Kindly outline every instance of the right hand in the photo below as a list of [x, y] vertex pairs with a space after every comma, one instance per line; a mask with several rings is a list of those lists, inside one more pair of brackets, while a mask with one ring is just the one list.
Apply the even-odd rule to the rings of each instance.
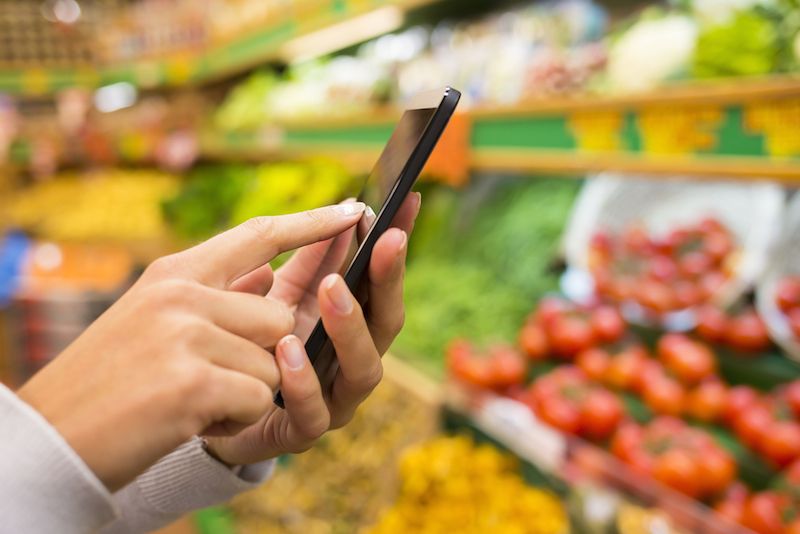
[[230, 435], [258, 420], [272, 404], [273, 390], [281, 379], [274, 358], [268, 350], [295, 328], [293, 313], [283, 302], [227, 289], [241, 277], [266, 265], [276, 254], [338, 235], [358, 221], [365, 205], [350, 203], [285, 216], [256, 218], [188, 250], [156, 260], [130, 290], [51, 363], [18, 390], [19, 397], [33, 407], [52, 424], [103, 483], [112, 491], [125, 485], [161, 457], [197, 433]]

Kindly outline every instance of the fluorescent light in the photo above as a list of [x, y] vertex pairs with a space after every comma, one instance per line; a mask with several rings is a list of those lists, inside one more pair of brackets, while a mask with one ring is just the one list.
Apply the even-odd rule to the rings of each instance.
[[97, 109], [102, 112], [111, 112], [132, 106], [136, 102], [137, 96], [137, 90], [133, 85], [127, 82], [118, 82], [97, 89], [94, 95], [94, 102]]
[[362, 15], [354, 17], [342, 22], [296, 38], [284, 44], [279, 51], [279, 56], [289, 62], [298, 62], [310, 59], [336, 51], [398, 29], [403, 24], [404, 18], [403, 11], [396, 6], [387, 6]]

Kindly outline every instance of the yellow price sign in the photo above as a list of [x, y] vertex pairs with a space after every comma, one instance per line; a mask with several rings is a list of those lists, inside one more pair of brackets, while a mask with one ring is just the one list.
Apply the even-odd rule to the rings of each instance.
[[21, 81], [22, 89], [25, 94], [36, 95], [42, 94], [47, 91], [49, 84], [49, 76], [46, 70], [37, 68], [24, 71]]
[[622, 111], [586, 111], [573, 113], [569, 118], [569, 127], [575, 137], [579, 150], [590, 152], [608, 152], [617, 151], [622, 148], [622, 140], [621, 135], [624, 117]]
[[638, 115], [638, 125], [642, 141], [642, 148], [645, 153], [656, 154], [690, 154], [700, 150], [707, 150], [713, 148], [718, 140], [716, 130], [724, 114], [720, 108], [716, 106], [689, 107], [660, 106], [641, 110]]
[[745, 107], [743, 120], [745, 130], [764, 135], [765, 149], [769, 155], [779, 157], [800, 156], [800, 106], [800, 98], [791, 98], [766, 102], [759, 102]]

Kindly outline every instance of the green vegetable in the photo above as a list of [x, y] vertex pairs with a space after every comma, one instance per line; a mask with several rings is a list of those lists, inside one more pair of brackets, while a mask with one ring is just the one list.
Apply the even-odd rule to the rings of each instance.
[[712, 25], [702, 30], [698, 38], [693, 63], [693, 74], [699, 78], [712, 78], [732, 76], [748, 76], [769, 74], [778, 70], [780, 48], [777, 28], [774, 22], [756, 10], [738, 12], [725, 23]]
[[483, 177], [462, 192], [440, 187], [423, 188], [423, 208], [412, 238], [411, 258], [406, 277], [406, 324], [393, 350], [400, 355], [411, 359], [436, 376], [443, 372], [443, 349], [454, 337], [467, 337], [477, 342], [514, 341], [519, 327], [536, 300], [546, 293], [557, 289], [557, 275], [550, 267], [558, 252], [559, 239], [578, 188], [579, 182], [562, 179], [499, 178]]

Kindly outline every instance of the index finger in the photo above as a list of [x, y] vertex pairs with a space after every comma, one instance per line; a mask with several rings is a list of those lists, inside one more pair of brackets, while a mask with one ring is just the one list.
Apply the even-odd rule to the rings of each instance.
[[185, 266], [184, 275], [214, 287], [226, 288], [236, 279], [267, 263], [280, 253], [330, 238], [342, 232], [356, 223], [365, 207], [362, 202], [341, 204], [293, 214], [272, 217], [268, 216], [253, 218], [196, 246], [178, 254], [179, 265]]

